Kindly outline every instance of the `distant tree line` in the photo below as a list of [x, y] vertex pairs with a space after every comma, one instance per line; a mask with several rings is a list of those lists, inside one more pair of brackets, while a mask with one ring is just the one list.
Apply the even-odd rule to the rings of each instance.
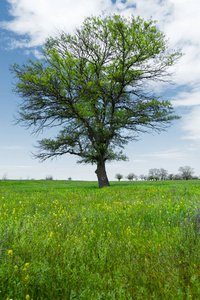
[[[182, 180], [199, 179], [199, 177], [197, 176], [193, 176], [194, 172], [194, 169], [191, 167], [189, 166], [179, 167], [179, 173], [175, 174], [169, 173], [168, 172], [166, 169], [162, 168], [158, 169], [159, 168], [154, 168], [150, 169], [148, 175], [144, 175], [142, 174], [138, 176], [136, 174], [132, 173], [128, 174], [125, 178], [129, 180], [129, 181], [138, 180], [146, 181], [149, 180], [153, 181], [164, 180]], [[124, 177], [122, 174], [118, 173], [115, 176], [115, 178], [119, 181]]]

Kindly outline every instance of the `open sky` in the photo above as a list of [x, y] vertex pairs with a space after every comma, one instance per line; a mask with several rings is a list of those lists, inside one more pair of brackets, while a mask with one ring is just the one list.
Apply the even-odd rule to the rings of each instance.
[[9, 66], [15, 63], [23, 64], [29, 59], [40, 58], [41, 49], [47, 37], [54, 36], [60, 29], [73, 34], [74, 28], [82, 23], [85, 17], [105, 13], [116, 13], [126, 16], [133, 14], [148, 20], [150, 18], [157, 21], [157, 25], [165, 34], [169, 41], [170, 48], [180, 50], [184, 55], [174, 69], [173, 84], [160, 85], [155, 88], [164, 94], [166, 99], [172, 101], [176, 112], [182, 119], [174, 121], [170, 129], [159, 134], [147, 135], [142, 135], [138, 142], [129, 144], [123, 151], [129, 156], [129, 162], [114, 162], [107, 164], [107, 172], [110, 180], [114, 180], [116, 172], [127, 176], [131, 171], [138, 175], [147, 174], [150, 168], [165, 168], [170, 173], [177, 174], [180, 166], [190, 165], [195, 171], [195, 175], [200, 176], [200, 20], [199, 16], [200, 6], [199, 0], [86, 0], [1, 0], [0, 13], [0, 178], [5, 177], [9, 179], [41, 179], [51, 174], [54, 179], [66, 179], [70, 177], [75, 180], [96, 180], [95, 166], [76, 164], [77, 157], [67, 155], [52, 161], [50, 160], [42, 163], [32, 158], [31, 154], [34, 150], [34, 145], [39, 137], [31, 135], [31, 131], [14, 124], [14, 117], [20, 98], [12, 92], [14, 80], [9, 70]]

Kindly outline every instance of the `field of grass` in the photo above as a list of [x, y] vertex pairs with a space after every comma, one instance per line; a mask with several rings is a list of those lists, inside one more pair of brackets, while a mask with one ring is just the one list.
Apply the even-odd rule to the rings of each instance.
[[200, 299], [200, 181], [130, 182], [113, 182], [109, 188], [99, 189], [96, 182], [51, 181], [2, 181], [0, 183], [0, 299], [27, 300], [60, 300], [83, 299], [91, 300], [104, 299], [138, 299], [170, 299]]

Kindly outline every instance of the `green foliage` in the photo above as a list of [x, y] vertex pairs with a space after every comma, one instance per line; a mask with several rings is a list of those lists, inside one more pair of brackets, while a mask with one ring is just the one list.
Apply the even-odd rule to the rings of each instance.
[[169, 80], [169, 73], [168, 68], [180, 58], [180, 53], [169, 50], [164, 36], [157, 28], [152, 20], [147, 22], [138, 17], [127, 19], [118, 15], [86, 18], [81, 27], [76, 30], [74, 35], [63, 33], [56, 38], [49, 38], [45, 45], [43, 52], [44, 58], [39, 62], [30, 61], [24, 66], [14, 65], [12, 70], [17, 79], [15, 91], [25, 100], [20, 104], [18, 122], [29, 127], [33, 126], [35, 132], [39, 132], [46, 128], [57, 126], [61, 129], [55, 138], [43, 139], [38, 143], [39, 151], [35, 156], [43, 160], [68, 153], [80, 156], [80, 162], [88, 163], [103, 164], [107, 161], [118, 160], [125, 160], [126, 156], [120, 150], [131, 140], [135, 140], [141, 132], [160, 131], [166, 129], [173, 119], [177, 119], [170, 102], [157, 97], [147, 88], [152, 81]]
[[118, 172], [115, 176], [115, 178], [119, 179], [117, 180], [120, 181], [123, 177], [123, 175], [119, 173]]
[[45, 179], [46, 180], [53, 180], [53, 176], [51, 175], [47, 175]]
[[137, 178], [137, 177], [134, 173], [130, 173], [127, 175], [127, 179], [131, 181], [132, 180], [135, 178], [136, 180]]
[[199, 222], [200, 218], [199, 203], [200, 188], [199, 180], [188, 183], [183, 181], [137, 182], [114, 182], [109, 189], [98, 189], [96, 184], [91, 182], [57, 181], [8, 181], [0, 181], [0, 291], [1, 299], [13, 299], [18, 300], [31, 299], [35, 300], [54, 299], [146, 299], [200, 299], [200, 257]]
[[194, 169], [192, 167], [188, 166], [183, 166], [185, 167], [180, 167], [179, 169], [180, 175], [182, 178], [183, 179], [187, 180], [192, 179], [192, 174], [194, 174]]

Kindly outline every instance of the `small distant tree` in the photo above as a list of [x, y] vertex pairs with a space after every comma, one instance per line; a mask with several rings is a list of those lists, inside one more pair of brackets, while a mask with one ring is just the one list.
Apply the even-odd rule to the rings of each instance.
[[173, 180], [182, 180], [183, 179], [181, 175], [179, 174], [174, 174], [173, 176]]
[[142, 173], [139, 177], [140, 179], [146, 181], [148, 178], [148, 176], [143, 174]]
[[123, 177], [123, 175], [119, 173], [118, 172], [115, 176], [115, 178], [119, 179], [117, 180], [120, 181]]
[[192, 174], [194, 174], [194, 169], [192, 167], [188, 166], [183, 166], [185, 167], [180, 167], [179, 170], [180, 174], [182, 178], [182, 179], [187, 180], [192, 179]]
[[168, 174], [167, 170], [166, 170], [163, 168], [157, 169], [159, 168], [153, 168], [149, 170], [149, 174], [148, 176], [150, 180], [166, 180], [167, 178], [167, 174]]
[[46, 180], [53, 180], [53, 176], [51, 175], [47, 175], [45, 179]]
[[156, 168], [153, 168], [149, 170], [149, 172], [148, 176], [149, 180], [156, 180], [156, 181], [160, 179], [160, 170]]
[[174, 174], [169, 174], [168, 176], [168, 180], [173, 180], [174, 178]]
[[130, 182], [131, 181], [134, 179], [138, 180], [137, 179], [137, 177], [134, 173], [129, 173], [131, 174], [128, 174], [127, 178]]
[[140, 177], [139, 178], [142, 180], [144, 180], [144, 175], [142, 174], [138, 176]]
[[167, 180], [168, 173], [167, 170], [163, 169], [165, 168], [160, 168], [159, 170], [159, 174], [160, 180]]
[[159, 177], [157, 176], [150, 175], [152, 176], [148, 176], [148, 180], [152, 180], [157, 181], [159, 180]]
[[134, 178], [136, 180], [138, 180], [138, 176], [136, 174]]
[[7, 174], [5, 172], [3, 176], [2, 175], [2, 180], [7, 180]]

